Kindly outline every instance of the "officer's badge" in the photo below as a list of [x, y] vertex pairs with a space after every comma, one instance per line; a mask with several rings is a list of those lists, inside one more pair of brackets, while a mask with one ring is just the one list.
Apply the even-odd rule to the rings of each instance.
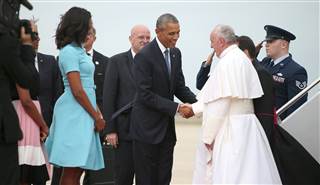
[[99, 61], [95, 61], [95, 64], [98, 65], [99, 65]]
[[302, 90], [303, 89], [307, 86], [307, 82], [305, 81], [301, 82], [296, 80], [296, 86], [300, 89]]
[[277, 73], [277, 76], [283, 76], [283, 74], [281, 73]]

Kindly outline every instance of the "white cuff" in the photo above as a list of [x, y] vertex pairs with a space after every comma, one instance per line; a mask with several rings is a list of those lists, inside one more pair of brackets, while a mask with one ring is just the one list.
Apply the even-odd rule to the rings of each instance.
[[192, 109], [195, 115], [198, 116], [203, 112], [203, 108], [204, 106], [202, 102], [198, 101], [197, 102], [192, 104]]
[[223, 117], [211, 116], [209, 116], [207, 120], [203, 120], [202, 131], [202, 141], [207, 144], [212, 144], [212, 143], [215, 139], [224, 121]]

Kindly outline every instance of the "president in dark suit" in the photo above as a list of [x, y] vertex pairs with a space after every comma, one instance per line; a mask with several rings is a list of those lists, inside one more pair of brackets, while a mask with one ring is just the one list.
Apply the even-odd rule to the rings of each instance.
[[132, 110], [130, 134], [134, 141], [133, 151], [136, 174], [136, 183], [139, 185], [166, 185], [170, 184], [173, 161], [173, 153], [176, 140], [175, 125], [174, 118], [176, 111], [189, 116], [194, 113], [187, 110], [180, 107], [179, 104], [173, 101], [175, 96], [183, 102], [193, 103], [196, 102], [195, 96], [185, 84], [185, 82], [181, 66], [181, 53], [179, 49], [174, 47], [179, 37], [180, 29], [179, 23], [176, 17], [171, 14], [163, 14], [158, 19], [156, 25], [156, 31], [157, 37], [140, 51], [134, 58], [134, 75], [137, 85], [137, 98]]
[[[116, 55], [110, 58], [110, 62], [108, 66], [104, 83], [103, 100], [103, 114], [105, 119], [109, 121], [106, 128], [107, 140], [115, 149], [115, 185], [132, 185], [134, 176], [134, 166], [133, 155], [132, 138], [129, 133], [130, 127], [131, 106], [135, 96], [136, 92], [135, 80], [133, 78], [133, 68], [134, 64], [133, 59], [136, 54], [150, 41], [150, 30], [145, 26], [141, 25], [137, 25], [132, 28], [129, 38], [132, 47], [127, 51]], [[121, 113], [115, 120], [111, 120], [113, 114], [118, 110], [127, 105], [127, 104], [131, 104], [128, 108]]]

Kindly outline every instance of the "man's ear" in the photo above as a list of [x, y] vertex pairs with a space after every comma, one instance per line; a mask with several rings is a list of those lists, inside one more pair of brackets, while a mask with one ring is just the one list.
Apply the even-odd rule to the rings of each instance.
[[219, 37], [218, 40], [220, 45], [223, 46], [224, 46], [226, 42], [225, 41], [223, 38]]
[[284, 40], [282, 40], [281, 43], [281, 48], [287, 48], [289, 44], [289, 42]]
[[158, 28], [156, 28], [155, 31], [156, 34], [160, 33], [162, 31]]

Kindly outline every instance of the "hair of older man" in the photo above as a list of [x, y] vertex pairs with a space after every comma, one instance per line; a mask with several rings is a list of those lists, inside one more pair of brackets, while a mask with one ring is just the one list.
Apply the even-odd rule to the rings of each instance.
[[231, 44], [236, 42], [237, 41], [236, 36], [234, 32], [233, 28], [227, 25], [224, 25], [220, 24], [215, 27], [214, 31], [218, 36], [219, 37], [223, 38], [228, 44]]
[[179, 23], [178, 19], [173, 15], [169, 13], [168, 13], [161, 15], [157, 20], [156, 24], [156, 28], [163, 28], [165, 24], [170, 23]]

